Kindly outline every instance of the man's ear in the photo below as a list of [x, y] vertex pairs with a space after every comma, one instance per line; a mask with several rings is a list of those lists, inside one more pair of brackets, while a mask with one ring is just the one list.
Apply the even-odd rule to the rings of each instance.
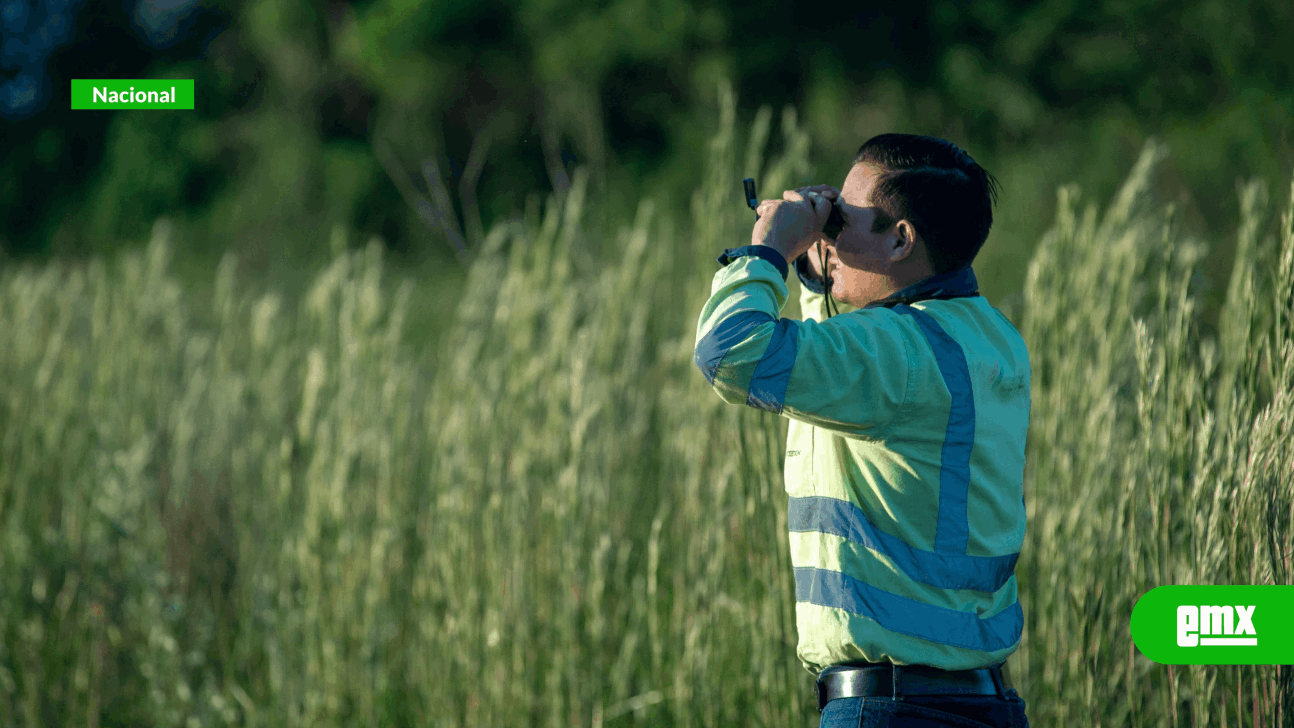
[[898, 262], [906, 259], [913, 255], [916, 251], [919, 240], [914, 226], [908, 220], [900, 220], [895, 226], [894, 230], [895, 240], [895, 246], [892, 250], [891, 256], [898, 256], [894, 260]]

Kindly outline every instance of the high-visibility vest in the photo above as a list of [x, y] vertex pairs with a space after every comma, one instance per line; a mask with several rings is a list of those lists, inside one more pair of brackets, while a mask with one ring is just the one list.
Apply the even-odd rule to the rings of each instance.
[[827, 666], [853, 660], [930, 665], [951, 671], [999, 664], [1018, 647], [1023, 625], [1014, 570], [1025, 535], [1023, 472], [1030, 403], [1030, 363], [1024, 339], [1007, 318], [979, 295], [971, 267], [931, 277], [868, 306], [826, 319], [822, 287], [800, 273], [802, 321], [778, 318], [790, 295], [782, 272], [768, 260], [750, 255], [737, 258], [716, 274], [697, 327], [696, 363], [723, 401], [775, 412], [790, 419], [785, 468], [791, 559], [794, 570], [799, 659], [815, 675]]

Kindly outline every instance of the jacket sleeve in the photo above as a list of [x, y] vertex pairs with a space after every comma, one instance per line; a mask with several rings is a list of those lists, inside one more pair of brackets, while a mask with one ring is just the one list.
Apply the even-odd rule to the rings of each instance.
[[698, 324], [694, 362], [723, 401], [732, 404], [744, 404], [854, 437], [873, 438], [899, 413], [906, 399], [911, 363], [907, 340], [894, 313], [883, 308], [834, 317], [821, 323], [811, 318], [813, 311], [805, 311], [805, 321], [778, 318], [790, 295], [784, 281], [773, 265], [756, 257], [741, 257], [717, 273]]

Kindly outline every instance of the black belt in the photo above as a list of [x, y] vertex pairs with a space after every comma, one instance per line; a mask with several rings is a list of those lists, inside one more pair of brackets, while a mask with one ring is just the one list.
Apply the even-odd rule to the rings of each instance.
[[829, 701], [839, 698], [858, 697], [892, 697], [897, 700], [910, 696], [961, 695], [980, 695], [1005, 697], [1006, 687], [1000, 665], [984, 668], [956, 671], [947, 671], [923, 665], [896, 666], [890, 663], [860, 663], [834, 665], [824, 669], [815, 681], [820, 713]]

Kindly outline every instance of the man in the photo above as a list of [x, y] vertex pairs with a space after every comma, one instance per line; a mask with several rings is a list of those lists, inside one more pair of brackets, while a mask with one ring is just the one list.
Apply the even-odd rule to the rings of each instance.
[[[1025, 706], [1000, 669], [1018, 644], [1024, 623], [1013, 571], [1025, 535], [1023, 469], [1030, 400], [1030, 363], [1024, 340], [1010, 322], [979, 294], [971, 263], [988, 236], [997, 181], [955, 145], [941, 139], [885, 133], [863, 144], [840, 191], [826, 185], [785, 192], [782, 200], [761, 202], [750, 246], [726, 251], [698, 325], [695, 362], [724, 401], [776, 412], [790, 419], [785, 472], [799, 637], [798, 656], [817, 681], [822, 726], [990, 725], [1026, 727]], [[793, 261], [802, 285], [802, 321], [777, 318], [788, 299], [788, 261]], [[835, 204], [845, 224], [834, 241], [820, 234]], [[829, 318], [824, 291], [855, 308]]]

